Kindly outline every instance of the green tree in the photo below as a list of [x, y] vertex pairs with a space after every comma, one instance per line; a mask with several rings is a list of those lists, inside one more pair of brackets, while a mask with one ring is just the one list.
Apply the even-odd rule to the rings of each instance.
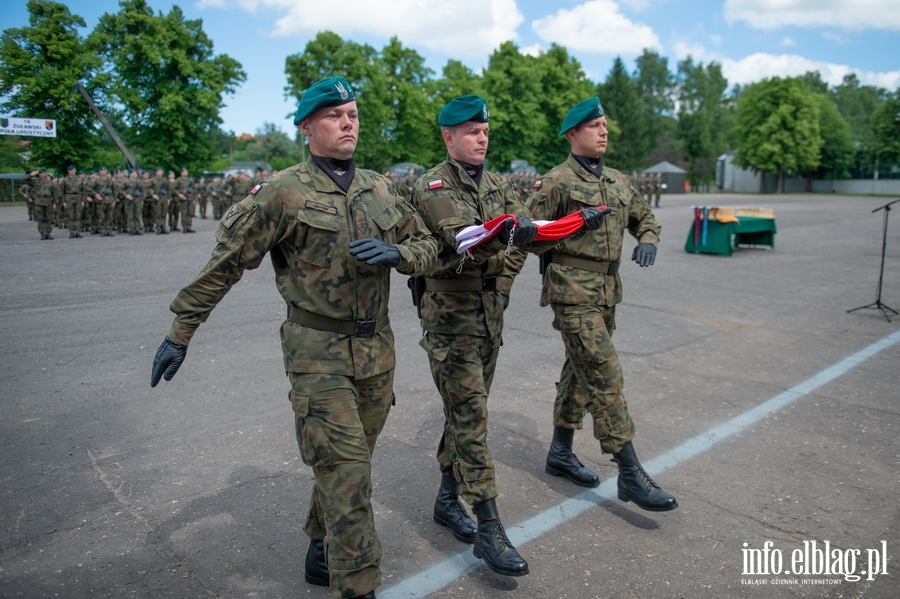
[[437, 106], [438, 110], [455, 97], [472, 94], [484, 97], [485, 95], [483, 78], [475, 73], [458, 60], [450, 59], [442, 70], [442, 77], [432, 83], [431, 94]]
[[695, 63], [690, 56], [678, 64], [678, 124], [677, 135], [682, 145], [688, 165], [688, 179], [692, 185], [709, 183], [715, 180], [715, 166], [718, 157], [729, 149], [729, 133], [733, 127], [734, 119], [733, 104], [727, 93], [728, 83], [718, 63], [712, 62], [705, 66], [701, 63]]
[[145, 162], [162, 165], [168, 168], [188, 168], [197, 170], [207, 167], [216, 157], [216, 132], [222, 121], [219, 114], [225, 94], [233, 93], [245, 77], [239, 62], [224, 54], [215, 55], [212, 42], [203, 30], [201, 20], [186, 20], [180, 8], [175, 6], [166, 14], [155, 14], [145, 0], [121, 0], [118, 13], [103, 15], [89, 38], [89, 43], [105, 61], [102, 83], [110, 103], [121, 105], [124, 119], [129, 126], [129, 137], [135, 141]]
[[856, 151], [851, 132], [850, 126], [838, 111], [834, 103], [833, 96], [817, 71], [811, 71], [797, 78], [803, 83], [814, 93], [819, 105], [819, 124], [820, 134], [823, 140], [820, 163], [817, 169], [807, 173], [809, 178], [817, 178], [834, 179], [849, 177], [849, 169], [853, 164]]
[[553, 43], [549, 49], [536, 58], [536, 63], [540, 79], [541, 94], [538, 99], [540, 109], [546, 120], [546, 127], [541, 131], [543, 138], [536, 149], [537, 155], [533, 164], [541, 172], [545, 172], [565, 160], [571, 149], [565, 137], [559, 135], [559, 129], [567, 112], [577, 103], [595, 95], [595, 86], [586, 76], [579, 62], [569, 55], [565, 47]]
[[506, 41], [490, 56], [488, 66], [484, 72], [485, 98], [489, 106], [491, 131], [490, 136], [489, 157], [494, 170], [506, 170], [513, 159], [524, 159], [535, 165], [539, 157], [539, 145], [546, 137], [549, 124], [547, 117], [541, 110], [540, 97], [542, 90], [540, 82], [540, 72], [536, 58], [521, 54], [514, 42]]
[[874, 141], [873, 148], [882, 163], [900, 162], [900, 88], [892, 94], [889, 94], [888, 98], [882, 103], [872, 117], [872, 125]]
[[840, 114], [849, 123], [853, 140], [864, 150], [868, 149], [873, 141], [873, 135], [871, 119], [886, 98], [887, 94], [886, 90], [872, 86], [862, 86], [854, 72], [844, 76], [842, 83], [834, 88], [834, 102]]
[[295, 164], [299, 161], [299, 148], [297, 143], [272, 123], [264, 123], [262, 127], [257, 130], [255, 137], [240, 150], [234, 152], [234, 160], [241, 160], [265, 162], [273, 166], [277, 163], [282, 166], [275, 168], [281, 168]]
[[26, 171], [27, 167], [27, 162], [24, 155], [27, 150], [22, 145], [24, 139], [18, 136], [2, 135], [0, 138], [0, 172], [5, 173], [20, 173]]
[[668, 70], [668, 59], [649, 49], [644, 49], [643, 53], [636, 60], [636, 70], [634, 76], [634, 82], [644, 110], [644, 120], [646, 124], [646, 133], [644, 147], [647, 153], [653, 153], [660, 146], [669, 147], [670, 134], [674, 132], [677, 122], [672, 116], [674, 109], [674, 93], [676, 89], [676, 81], [674, 75]]
[[28, 27], [5, 29], [0, 37], [0, 110], [15, 116], [30, 118], [56, 119], [57, 138], [32, 138], [30, 142], [32, 163], [64, 173], [69, 162], [82, 165], [88, 162], [98, 146], [97, 131], [93, 125], [94, 119], [82, 98], [69, 87], [76, 83], [82, 83], [90, 92], [93, 88], [92, 78], [100, 63], [99, 59], [85, 47], [85, 43], [77, 31], [77, 27], [86, 27], [81, 16], [73, 15], [64, 4], [47, 0], [28, 0], [29, 23]]
[[290, 55], [285, 59], [285, 73], [287, 77], [286, 97], [293, 97], [299, 102], [304, 92], [314, 83], [324, 78], [339, 75], [345, 77], [352, 86], [358, 101], [360, 124], [359, 138], [354, 157], [359, 165], [366, 168], [379, 169], [390, 155], [392, 110], [387, 92], [387, 76], [379, 53], [371, 46], [344, 40], [332, 32], [326, 31], [319, 33], [307, 43], [302, 53]]
[[398, 38], [393, 37], [381, 52], [381, 59], [386, 75], [386, 92], [392, 112], [389, 122], [391, 144], [390, 151], [375, 168], [383, 171], [393, 163], [410, 161], [424, 165], [430, 165], [438, 161], [439, 152], [434, 141], [438, 135], [437, 116], [439, 109], [427, 94], [427, 86], [434, 72], [424, 65], [424, 58], [412, 49], [403, 47]]
[[621, 130], [621, 134], [615, 135], [610, 132], [609, 144], [605, 159], [611, 166], [623, 171], [628, 171], [640, 168], [649, 152], [646, 146], [647, 126], [645, 119], [645, 110], [633, 80], [627, 71], [621, 58], [617, 56], [605, 82], [598, 86], [597, 91], [606, 115], [617, 123]]
[[775, 77], [747, 86], [738, 102], [737, 132], [739, 140], [736, 162], [741, 166], [750, 167], [758, 171], [772, 171], [778, 173], [777, 193], [782, 193], [784, 173], [810, 171], [819, 166], [823, 141], [820, 133], [819, 118], [820, 105], [815, 94], [799, 79]]

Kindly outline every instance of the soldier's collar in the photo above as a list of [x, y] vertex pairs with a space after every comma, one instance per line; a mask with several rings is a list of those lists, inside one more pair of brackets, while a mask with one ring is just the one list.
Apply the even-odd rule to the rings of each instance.
[[613, 182], [614, 180], [608, 173], [605, 167], [599, 176], [595, 175], [583, 165], [581, 164], [576, 156], [570, 153], [566, 161], [570, 168], [580, 177], [584, 180], [589, 182], [598, 180], [602, 181]]
[[472, 188], [476, 193], [476, 195], [492, 190], [495, 186], [489, 177], [484, 177], [483, 162], [481, 166], [482, 168], [479, 179], [477, 182], [468, 172], [466, 167], [472, 165], [467, 165], [449, 156], [448, 154], [446, 160], [447, 164], [455, 171], [458, 180]]
[[374, 187], [374, 183], [367, 177], [361, 177], [359, 171], [355, 169], [353, 179], [347, 191], [345, 192], [334, 181], [316, 162], [311, 155], [304, 164], [317, 192], [325, 193], [347, 193], [347, 197]]

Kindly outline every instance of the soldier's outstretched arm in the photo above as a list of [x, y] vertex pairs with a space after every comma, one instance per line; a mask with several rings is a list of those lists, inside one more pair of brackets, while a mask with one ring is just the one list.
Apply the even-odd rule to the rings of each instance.
[[217, 244], [208, 263], [195, 280], [180, 291], [170, 305], [170, 310], [176, 315], [166, 337], [155, 355], [151, 375], [151, 386], [155, 386], [161, 378], [169, 382], [183, 362], [190, 340], [200, 324], [206, 321], [212, 310], [240, 278], [245, 270], [257, 268], [283, 229], [281, 202], [270, 186], [263, 186], [256, 198], [251, 196], [234, 205], [222, 220], [216, 233]]

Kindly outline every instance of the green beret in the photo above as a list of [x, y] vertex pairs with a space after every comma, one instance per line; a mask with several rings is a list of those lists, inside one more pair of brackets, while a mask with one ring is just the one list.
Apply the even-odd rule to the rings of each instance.
[[481, 122], [488, 122], [490, 117], [488, 108], [486, 102], [482, 97], [475, 95], [466, 95], [455, 98], [445, 105], [441, 110], [438, 117], [439, 126], [452, 127], [468, 121]]
[[348, 82], [343, 77], [335, 76], [316, 82], [303, 93], [294, 119], [294, 125], [298, 125], [304, 120], [320, 109], [327, 107], [338, 106], [356, 100], [355, 96]]
[[564, 135], [569, 130], [583, 123], [605, 115], [602, 106], [598, 97], [593, 97], [576, 104], [573, 108], [569, 110], [565, 117], [560, 130], [560, 135]]
[[76, 166], [72, 164], [71, 164], [67, 167], [67, 171], [70, 170], [76, 169]]

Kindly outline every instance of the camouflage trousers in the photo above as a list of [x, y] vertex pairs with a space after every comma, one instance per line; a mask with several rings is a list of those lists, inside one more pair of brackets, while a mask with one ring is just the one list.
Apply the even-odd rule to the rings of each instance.
[[143, 200], [139, 200], [135, 201], [125, 202], [125, 221], [124, 226], [129, 231], [134, 231], [142, 228], [141, 218], [143, 210]]
[[166, 227], [166, 216], [168, 207], [167, 200], [164, 198], [155, 202], [154, 211], [154, 224], [157, 230], [164, 230]]
[[66, 213], [67, 225], [71, 235], [80, 230], [83, 210], [82, 203], [79, 197], [66, 199]]
[[149, 199], [145, 199], [142, 203], [142, 211], [141, 218], [145, 229], [149, 229], [154, 226], [155, 220], [156, 201]]
[[169, 228], [172, 229], [176, 228], [178, 224], [179, 211], [180, 207], [180, 202], [174, 194], [168, 206], [168, 216]]
[[179, 209], [178, 209], [181, 216], [181, 223], [183, 228], [191, 228], [194, 214], [194, 207], [193, 200], [189, 198], [186, 200], [178, 200]]
[[37, 223], [38, 232], [42, 235], [48, 235], [52, 232], [53, 226], [53, 220], [55, 216], [51, 205], [41, 205], [33, 204], [33, 218]]
[[441, 396], [445, 420], [444, 430], [438, 446], [437, 457], [441, 473], [453, 477], [461, 483], [459, 491], [465, 501], [471, 505], [495, 498], [497, 494], [494, 465], [487, 443], [488, 421], [487, 401], [494, 375], [501, 342], [500, 338], [433, 333], [428, 332], [419, 343], [427, 352], [434, 381]]
[[375, 530], [373, 510], [371, 504], [371, 458], [378, 436], [383, 428], [394, 400], [393, 370], [365, 379], [357, 379], [340, 375], [288, 373], [292, 388], [289, 396], [294, 410], [297, 441], [304, 463], [312, 468], [316, 481], [304, 530], [311, 539], [325, 541], [327, 561], [331, 576], [330, 585], [334, 596], [340, 599], [364, 595], [381, 584], [380, 564], [382, 547]]
[[111, 203], [101, 202], [96, 204], [98, 227], [103, 233], [111, 233], [113, 227], [114, 213], [115, 206]]
[[571, 305], [551, 303], [554, 314], [553, 327], [561, 333], [566, 352], [566, 357], [557, 387], [554, 409], [554, 426], [581, 430], [585, 412], [590, 412], [593, 419], [593, 432], [605, 453], [616, 453], [635, 436], [635, 426], [629, 414], [623, 391], [623, 376], [619, 359], [612, 342], [612, 334], [615, 328], [615, 306]]

